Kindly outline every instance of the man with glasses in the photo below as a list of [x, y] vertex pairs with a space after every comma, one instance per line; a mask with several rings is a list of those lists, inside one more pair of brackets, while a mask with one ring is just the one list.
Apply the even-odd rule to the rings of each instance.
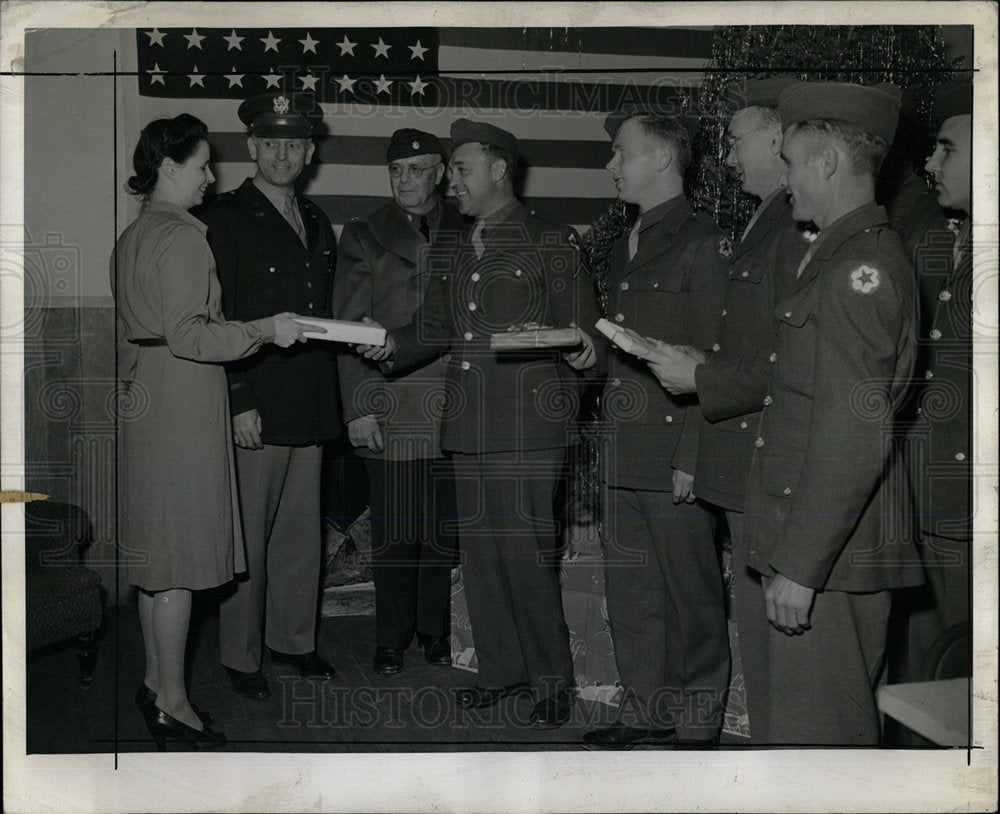
[[[306, 678], [330, 679], [337, 673], [316, 651], [317, 605], [321, 563], [320, 480], [323, 443], [341, 435], [335, 355], [331, 343], [311, 342], [290, 349], [275, 348], [227, 366], [239, 488], [248, 571], [220, 606], [220, 651], [234, 691], [250, 699], [266, 699], [271, 693], [261, 669], [264, 642], [271, 650], [273, 664], [288, 664]], [[296, 183], [314, 154], [313, 132], [323, 113], [311, 94], [270, 93], [243, 101], [237, 115], [249, 127], [248, 150], [257, 167], [256, 175], [214, 201], [201, 216], [218, 267], [224, 315], [229, 319], [248, 321], [280, 309], [320, 318], [332, 317], [329, 304], [336, 256], [335, 236], [324, 211], [296, 191]]]
[[[439, 423], [446, 363], [441, 356], [401, 373], [383, 373], [379, 366], [355, 354], [344, 354], [338, 359], [344, 418], [352, 445], [364, 462], [370, 485], [376, 615], [376, 646], [372, 669], [384, 676], [402, 671], [405, 652], [415, 635], [428, 664], [450, 665], [450, 572], [456, 553], [456, 536], [445, 527], [454, 520], [454, 483], [450, 462], [440, 452]], [[444, 234], [456, 235], [462, 224], [461, 215], [437, 193], [445, 171], [442, 146], [437, 136], [407, 127], [393, 133], [387, 152], [389, 180], [394, 200], [367, 217], [348, 222], [342, 232], [334, 293], [334, 312], [338, 319], [361, 321], [365, 316], [390, 329], [409, 324], [422, 300], [431, 277], [421, 268], [427, 246]]]

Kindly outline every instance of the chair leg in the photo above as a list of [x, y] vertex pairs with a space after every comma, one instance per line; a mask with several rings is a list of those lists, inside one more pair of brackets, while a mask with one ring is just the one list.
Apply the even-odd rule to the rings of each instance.
[[98, 642], [97, 631], [90, 631], [79, 635], [77, 639], [80, 674], [78, 680], [82, 688], [90, 689], [94, 680], [94, 673], [98, 652]]

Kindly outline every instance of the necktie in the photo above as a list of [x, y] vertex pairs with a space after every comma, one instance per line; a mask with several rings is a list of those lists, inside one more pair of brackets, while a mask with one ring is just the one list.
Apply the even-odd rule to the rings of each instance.
[[955, 241], [952, 252], [953, 269], [958, 269], [962, 261], [964, 252], [967, 246], [970, 230], [970, 220], [949, 219], [946, 224], [948, 229], [955, 235]]
[[421, 215], [419, 219], [418, 230], [429, 243], [430, 240], [430, 235], [428, 222], [426, 216]]
[[283, 215], [296, 232], [304, 246], [307, 246], [307, 240], [304, 227], [303, 225], [293, 198], [288, 196], [285, 201]]
[[482, 234], [485, 223], [483, 220], [478, 220], [471, 234], [470, 241], [476, 253], [477, 258], [481, 258], [485, 251], [485, 245], [482, 239]]
[[629, 260], [633, 259], [637, 253], [639, 240], [639, 233], [641, 226], [641, 215], [637, 220], [630, 233], [628, 242], [629, 256]]

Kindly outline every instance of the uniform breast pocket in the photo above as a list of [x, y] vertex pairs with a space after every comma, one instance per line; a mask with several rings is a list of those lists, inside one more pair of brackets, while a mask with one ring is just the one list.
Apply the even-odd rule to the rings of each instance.
[[682, 341], [685, 333], [685, 311], [686, 297], [683, 291], [683, 279], [680, 273], [645, 281], [640, 285], [635, 285], [627, 291], [626, 324], [640, 332], [667, 341]]

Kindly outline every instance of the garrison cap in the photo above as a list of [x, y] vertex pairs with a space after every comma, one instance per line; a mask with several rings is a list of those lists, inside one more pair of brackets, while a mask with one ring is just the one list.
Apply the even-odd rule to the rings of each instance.
[[790, 85], [798, 81], [795, 77], [789, 74], [783, 74], [757, 80], [751, 79], [737, 80], [729, 86], [726, 99], [728, 107], [733, 113], [749, 107], [764, 106], [777, 107], [779, 103], [779, 98], [783, 90]]
[[387, 151], [387, 161], [391, 162], [400, 159], [427, 154], [436, 154], [444, 156], [444, 151], [440, 140], [432, 134], [411, 128], [402, 128], [394, 132], [391, 137], [390, 144]]
[[519, 146], [516, 137], [506, 130], [484, 122], [474, 122], [468, 119], [462, 118], [452, 123], [450, 130], [450, 144], [452, 152], [464, 144], [473, 142], [491, 144], [509, 153], [516, 164], [518, 156]]
[[972, 115], [972, 79], [970, 75], [964, 74], [950, 80], [942, 84], [935, 93], [935, 105], [938, 121], [942, 122], [951, 117], [962, 115]]
[[888, 144], [892, 143], [896, 127], [901, 100], [901, 91], [895, 85], [883, 84], [867, 86], [845, 83], [821, 82], [798, 82], [788, 86], [780, 95], [779, 108], [783, 129], [810, 119], [830, 119], [846, 121], [882, 138]]
[[657, 110], [653, 108], [635, 105], [626, 105], [606, 116], [604, 123], [604, 128], [613, 142], [620, 128], [629, 118], [650, 116], [660, 118], [674, 118], [684, 126], [692, 140], [696, 137], [699, 122], [698, 118], [692, 111], [674, 110]]
[[315, 102], [314, 94], [301, 92], [285, 95], [279, 91], [248, 98], [239, 106], [238, 115], [242, 122], [247, 125], [254, 136], [277, 138], [310, 138], [323, 118], [322, 108]]

